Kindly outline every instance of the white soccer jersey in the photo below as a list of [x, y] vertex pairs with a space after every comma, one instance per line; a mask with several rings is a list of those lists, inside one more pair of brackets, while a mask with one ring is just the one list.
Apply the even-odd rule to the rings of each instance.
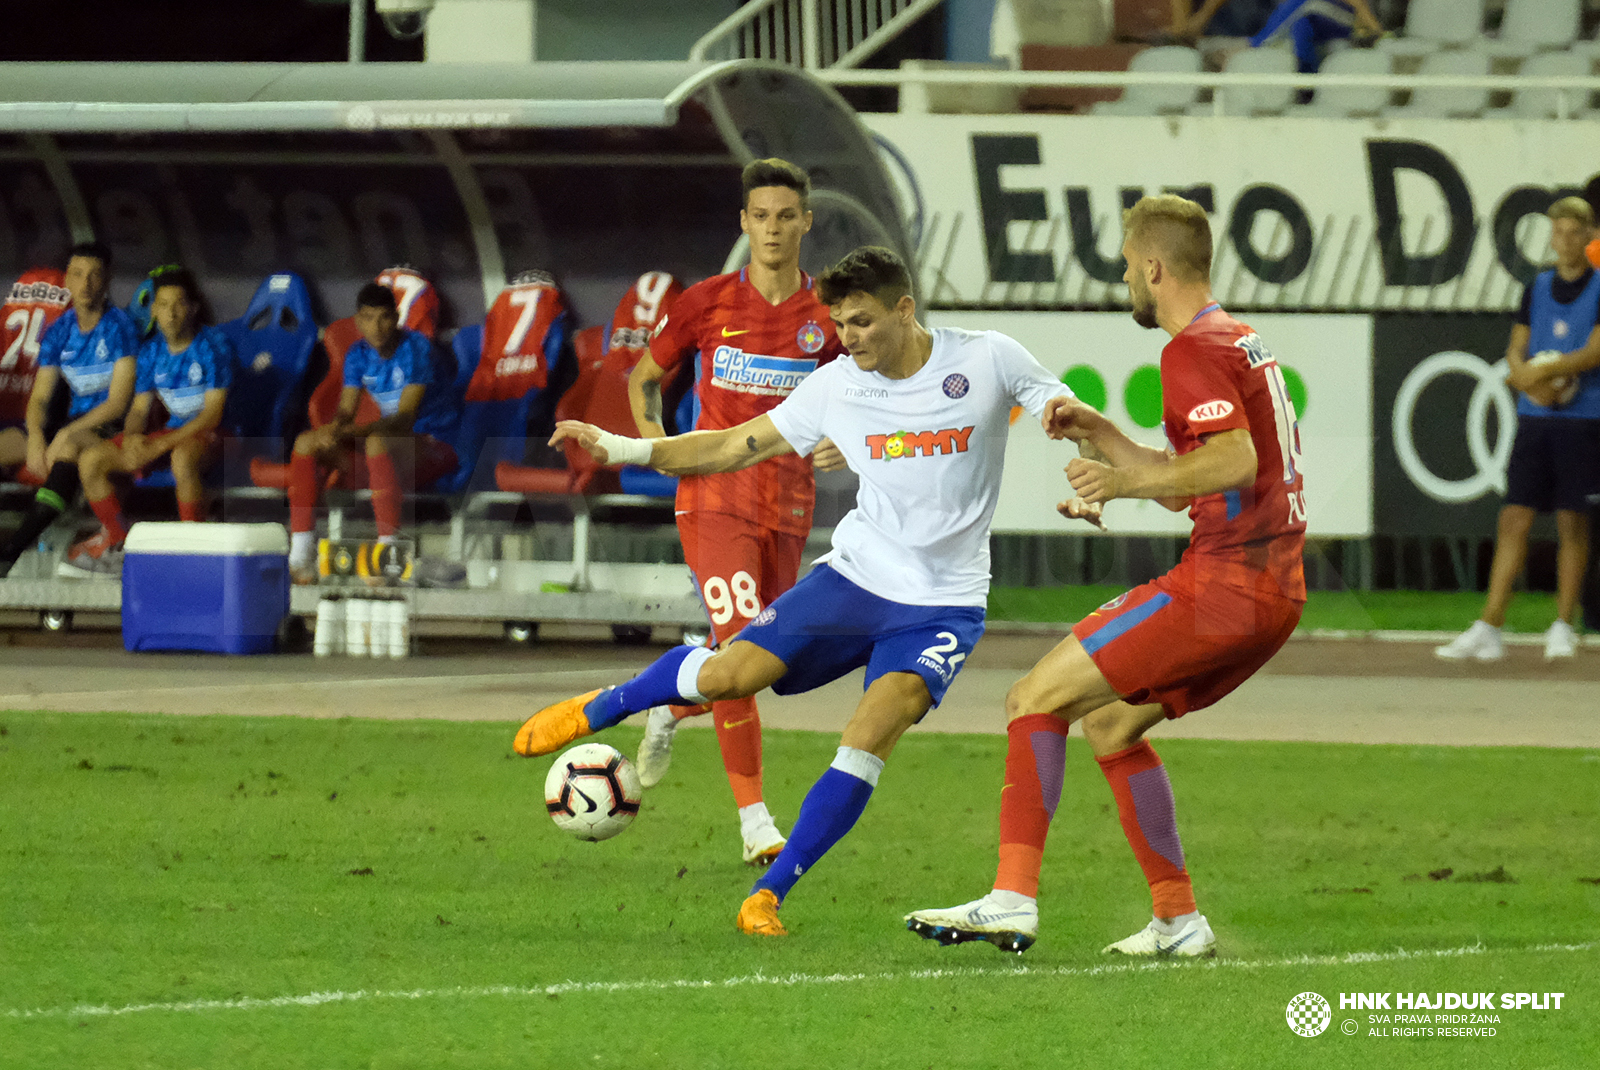
[[844, 577], [881, 598], [912, 605], [985, 606], [990, 579], [989, 527], [999, 494], [1011, 409], [1019, 405], [1038, 418], [1050, 397], [1073, 395], [1020, 344], [1002, 333], [935, 329], [928, 363], [908, 379], [897, 380], [861, 370], [852, 359], [840, 359], [813, 372], [769, 415], [780, 434], [801, 456], [812, 452], [823, 437], [832, 439], [861, 480], [856, 505], [836, 527], [827, 561]]

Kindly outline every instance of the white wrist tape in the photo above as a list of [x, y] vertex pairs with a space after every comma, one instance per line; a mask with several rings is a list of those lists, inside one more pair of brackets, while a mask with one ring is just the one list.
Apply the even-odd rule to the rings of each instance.
[[605, 449], [608, 459], [606, 463], [612, 465], [621, 465], [628, 464], [649, 466], [653, 450], [652, 442], [647, 439], [640, 439], [617, 435], [603, 430], [599, 430], [598, 445]]

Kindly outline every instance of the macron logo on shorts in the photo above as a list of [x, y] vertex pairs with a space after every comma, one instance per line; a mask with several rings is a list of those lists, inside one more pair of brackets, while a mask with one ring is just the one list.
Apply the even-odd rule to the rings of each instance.
[[1231, 402], [1220, 399], [1215, 399], [1200, 404], [1191, 409], [1187, 415], [1188, 421], [1192, 424], [1222, 419], [1228, 416], [1235, 410]]

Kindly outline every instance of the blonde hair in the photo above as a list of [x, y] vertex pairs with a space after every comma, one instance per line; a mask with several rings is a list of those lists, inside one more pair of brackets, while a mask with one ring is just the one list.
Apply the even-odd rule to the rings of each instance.
[[1561, 219], [1573, 219], [1592, 229], [1594, 225], [1594, 210], [1584, 198], [1577, 196], [1567, 196], [1554, 202], [1546, 212], [1547, 217], [1553, 221]]
[[1209, 282], [1213, 249], [1210, 225], [1205, 211], [1199, 204], [1174, 194], [1143, 197], [1123, 213], [1125, 241], [1135, 248], [1156, 254], [1174, 274], [1186, 282]]

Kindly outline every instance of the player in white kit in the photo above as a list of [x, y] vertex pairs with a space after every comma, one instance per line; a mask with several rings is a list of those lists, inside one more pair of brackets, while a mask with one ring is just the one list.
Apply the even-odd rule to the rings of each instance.
[[[843, 734], [835, 760], [806, 796], [789, 841], [740, 908], [736, 924], [748, 934], [784, 935], [777, 908], [789, 890], [858, 820], [899, 737], [939, 702], [982, 633], [989, 580], [989, 529], [999, 490], [1011, 409], [1020, 405], [1049, 425], [1055, 413], [1080, 403], [1016, 341], [998, 333], [926, 328], [917, 322], [906, 265], [890, 250], [863, 246], [818, 278], [819, 292], [851, 357], [816, 369], [778, 407], [737, 427], [648, 440], [627, 439], [578, 422], [559, 423], [553, 442], [574, 438], [603, 463], [640, 463], [673, 475], [736, 470], [784, 453], [809, 454], [827, 437], [861, 479], [856, 506], [835, 528], [832, 551], [722, 649], [676, 647], [625, 684], [569, 699], [538, 712], [518, 733], [514, 747], [524, 755], [546, 754], [652, 706], [749, 696], [769, 687], [781, 695], [811, 690], [865, 665], [865, 694]], [[1075, 501], [1068, 514], [1097, 520], [1098, 509]]]

